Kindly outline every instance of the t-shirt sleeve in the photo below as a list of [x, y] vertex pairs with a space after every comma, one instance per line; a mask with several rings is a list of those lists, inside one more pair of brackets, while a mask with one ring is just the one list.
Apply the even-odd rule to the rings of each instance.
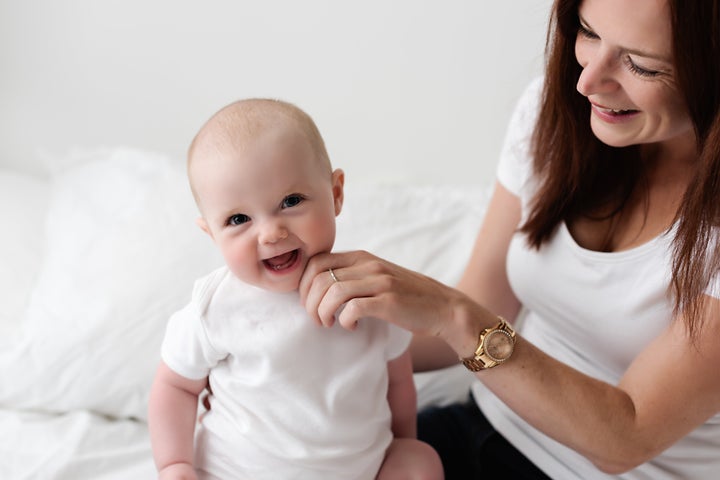
[[520, 196], [532, 173], [532, 159], [530, 149], [531, 139], [539, 108], [542, 91], [543, 81], [542, 77], [538, 77], [531, 82], [522, 94], [511, 117], [504, 139], [497, 170], [497, 181], [514, 194]]
[[[716, 272], [714, 276], [712, 276], [705, 291], [706, 295], [713, 297], [720, 300], [720, 272]], [[710, 252], [713, 252], [720, 248], [720, 228], [713, 228], [713, 235], [710, 243], [708, 247]], [[710, 258], [708, 261], [709, 262], [713, 261]]]
[[185, 378], [197, 380], [207, 377], [210, 371], [225, 355], [215, 349], [211, 343], [204, 325], [196, 303], [192, 302], [183, 309], [172, 315], [168, 322], [165, 335], [161, 349], [161, 357], [164, 363], [172, 370]]
[[711, 280], [708, 285], [708, 287], [705, 292], [705, 294], [720, 300], [720, 274], [716, 274]]

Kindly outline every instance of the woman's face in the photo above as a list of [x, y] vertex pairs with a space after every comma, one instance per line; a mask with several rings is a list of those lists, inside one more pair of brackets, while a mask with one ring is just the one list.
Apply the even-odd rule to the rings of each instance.
[[579, 26], [575, 50], [577, 60], [583, 69], [577, 84], [577, 90], [588, 99], [591, 105], [591, 128], [598, 139], [609, 145], [619, 147], [638, 144], [658, 143], [669, 146], [676, 142], [685, 142], [694, 136], [693, 126], [683, 99], [676, 85], [673, 65], [672, 36], [668, 0], [582, 0], [579, 9]]

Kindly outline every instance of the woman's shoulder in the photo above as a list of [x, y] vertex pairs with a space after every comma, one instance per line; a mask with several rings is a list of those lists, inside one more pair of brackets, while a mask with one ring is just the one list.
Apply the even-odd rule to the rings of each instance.
[[544, 76], [537, 76], [528, 83], [517, 101], [516, 114], [526, 119], [530, 117], [533, 123], [537, 116], [537, 112], [539, 108], [544, 84]]
[[531, 140], [541, 101], [543, 85], [543, 77], [537, 77], [530, 81], [520, 96], [517, 102], [507, 128], [498, 164], [497, 175], [498, 181], [513, 194], [520, 196], [530, 177], [532, 172]]
[[[708, 263], [711, 264], [720, 254], [713, 253], [720, 250], [720, 226], [716, 226], [712, 228], [711, 233], [710, 242], [708, 246]], [[707, 286], [704, 293], [707, 295], [720, 300], [720, 270], [718, 270], [712, 275], [711, 275]]]

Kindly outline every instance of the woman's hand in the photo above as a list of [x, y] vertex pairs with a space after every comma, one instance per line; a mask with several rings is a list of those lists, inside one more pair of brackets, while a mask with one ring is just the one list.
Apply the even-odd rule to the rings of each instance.
[[[300, 284], [301, 298], [309, 314], [319, 323], [325, 326], [332, 326], [336, 320], [345, 328], [352, 329], [361, 317], [375, 317], [390, 321], [406, 329], [417, 333], [437, 335], [442, 324], [452, 318], [450, 304], [451, 293], [450, 289], [429, 278], [378, 258], [365, 251], [354, 251], [345, 253], [317, 255], [309, 261]], [[344, 307], [336, 318], [336, 313], [344, 304]], [[332, 267], [335, 280], [330, 273]]]
[[[320, 325], [331, 326], [337, 320], [344, 328], [353, 329], [360, 318], [372, 317], [384, 320], [417, 334], [441, 337], [456, 349], [468, 341], [464, 338], [453, 343], [453, 337], [465, 337], [468, 332], [463, 332], [468, 326], [472, 328], [469, 338], [472, 348], [477, 338], [477, 318], [488, 314], [488, 326], [494, 321], [494, 317], [462, 293], [430, 278], [381, 259], [365, 251], [354, 251], [345, 253], [321, 254], [310, 259], [300, 283], [300, 296], [308, 312]], [[472, 316], [476, 317], [475, 322], [462, 322]], [[336, 282], [331, 275], [329, 269], [333, 270]], [[336, 319], [336, 312], [343, 306]], [[474, 310], [473, 315], [469, 315], [469, 310]]]

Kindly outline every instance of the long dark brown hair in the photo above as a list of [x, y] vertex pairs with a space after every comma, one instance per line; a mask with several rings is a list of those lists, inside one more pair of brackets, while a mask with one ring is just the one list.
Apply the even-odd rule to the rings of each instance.
[[[560, 222], [601, 211], [619, 212], [644, 175], [638, 146], [615, 148], [602, 143], [594, 135], [590, 126], [590, 104], [575, 88], [582, 70], [575, 57], [575, 43], [579, 25], [578, 10], [581, 0], [555, 0], [546, 47], [546, 71], [540, 110], [532, 141], [535, 171], [540, 181], [528, 219], [521, 228], [532, 247], [539, 248], [549, 239]], [[711, 278], [720, 268], [720, 245], [712, 239], [720, 222], [720, 0], [668, 0], [672, 24], [674, 65], [678, 89], [683, 94], [697, 137], [698, 168], [686, 191], [677, 215], [677, 232], [674, 241], [671, 285], [676, 314], [684, 314], [689, 331], [693, 336], [699, 328], [703, 304], [703, 294]]]

